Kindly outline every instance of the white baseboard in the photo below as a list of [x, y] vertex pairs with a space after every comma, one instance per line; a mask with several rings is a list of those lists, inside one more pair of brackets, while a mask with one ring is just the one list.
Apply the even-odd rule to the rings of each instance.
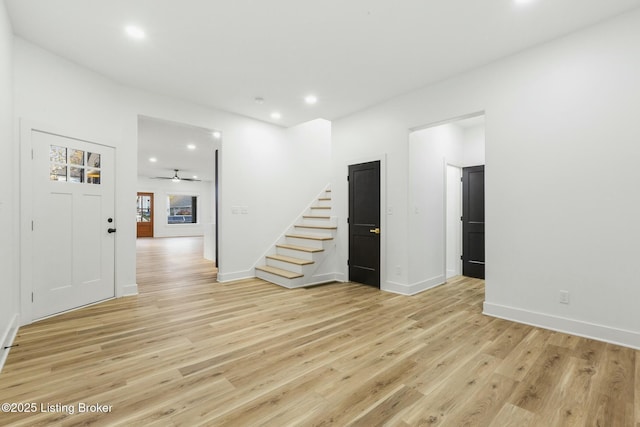
[[348, 281], [345, 273], [334, 273], [335, 275], [335, 281], [339, 282], [343, 282], [343, 283]]
[[255, 273], [255, 269], [251, 268], [253, 269], [248, 270], [229, 273], [224, 273], [219, 271], [217, 277], [219, 282], [223, 283], [226, 282], [251, 278], [255, 278], [256, 277]]
[[525, 324], [551, 330], [632, 348], [640, 350], [640, 332], [629, 331], [572, 319], [541, 313], [485, 302], [484, 305], [483, 314], [490, 316]]
[[5, 331], [4, 330], [0, 336], [0, 373], [2, 370], [5, 362], [8, 356], [10, 350], [9, 348], [5, 349], [5, 347], [9, 347], [13, 345], [19, 326], [19, 315], [15, 314]]
[[445, 283], [445, 277], [441, 275], [429, 279], [411, 284], [401, 284], [396, 282], [388, 281], [381, 286], [381, 290], [404, 295], [413, 295], [441, 285]]
[[456, 276], [461, 275], [461, 272], [460, 272], [456, 270], [452, 270], [448, 269], [446, 273], [446, 278], [449, 279]]
[[325, 274], [315, 275], [310, 279], [310, 283], [305, 283], [304, 287], [308, 286], [312, 286], [320, 284], [324, 284], [332, 282], [344, 282], [344, 274], [340, 273], [323, 273]]
[[118, 297], [122, 297], [138, 295], [138, 287], [137, 282], [133, 284], [124, 286], [121, 291], [121, 293]]

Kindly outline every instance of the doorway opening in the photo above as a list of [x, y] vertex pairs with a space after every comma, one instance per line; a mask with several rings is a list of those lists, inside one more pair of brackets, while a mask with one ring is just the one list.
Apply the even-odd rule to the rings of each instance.
[[[410, 200], [411, 208], [409, 218], [410, 260], [411, 280], [415, 285], [416, 292], [440, 285], [453, 277], [463, 275], [463, 258], [468, 256], [465, 252], [465, 234], [462, 226], [465, 213], [463, 181], [465, 168], [485, 165], [485, 121], [483, 112], [469, 116], [414, 130], [410, 135]], [[482, 258], [475, 257], [476, 268], [481, 261], [484, 270], [484, 233], [480, 243], [478, 234], [474, 234], [474, 248], [482, 247]], [[473, 183], [474, 192], [479, 188], [476, 179]]]
[[[201, 260], [217, 275], [218, 244], [217, 240], [218, 212], [218, 153], [221, 148], [222, 134], [219, 130], [199, 127], [145, 116], [138, 116], [138, 179], [137, 183], [138, 199], [138, 237], [152, 236], [155, 240], [166, 239], [164, 243], [137, 244], [139, 259], [154, 260], [139, 251], [161, 247], [166, 257], [176, 248], [175, 259], [187, 254]], [[157, 258], [159, 263], [166, 263], [168, 258]], [[145, 265], [145, 270], [153, 270], [153, 266]], [[138, 274], [142, 273], [138, 262]], [[148, 215], [152, 221], [145, 221]], [[141, 227], [147, 231], [141, 234]], [[181, 253], [180, 248], [187, 251]]]

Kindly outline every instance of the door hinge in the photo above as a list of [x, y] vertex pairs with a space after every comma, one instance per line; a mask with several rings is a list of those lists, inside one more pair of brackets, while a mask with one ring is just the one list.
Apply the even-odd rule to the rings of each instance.
[[347, 222], [349, 225], [350, 221], [349, 223], [349, 218], [347, 218]]
[[460, 221], [464, 221], [464, 217], [462, 215], [460, 218]]
[[350, 266], [350, 260], [347, 260], [347, 265]]
[[31, 224], [31, 228], [33, 232], [34, 230], [34, 222], [32, 219]]
[[347, 175], [347, 181], [351, 180], [350, 179], [349, 175], [348, 177]]
[[32, 304], [34, 301], [34, 294], [32, 291], [31, 296]]
[[461, 255], [460, 258], [462, 260], [464, 260], [463, 255]]
[[463, 177], [462, 178], [461, 176], [460, 181], [463, 182]]

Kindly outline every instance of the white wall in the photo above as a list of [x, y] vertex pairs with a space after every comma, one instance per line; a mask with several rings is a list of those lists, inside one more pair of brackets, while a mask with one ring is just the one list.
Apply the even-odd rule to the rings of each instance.
[[17, 153], [13, 145], [13, 40], [12, 31], [5, 7], [4, 2], [0, 2], [0, 153], [0, 169], [3, 174], [3, 178], [0, 182], [0, 331], [0, 370], [8, 352], [3, 349], [13, 338], [18, 319], [19, 305], [18, 301], [19, 293], [17, 259], [15, 255], [18, 245], [18, 235], [15, 231], [18, 223], [18, 196], [14, 191], [17, 181], [15, 177], [19, 170], [14, 166]]
[[460, 166], [466, 167], [470, 166], [485, 165], [485, 131], [484, 124], [472, 127], [463, 129], [462, 134], [462, 162]]
[[[330, 139], [331, 125], [327, 120], [318, 119], [286, 130], [280, 135], [269, 134], [253, 125], [248, 125], [239, 130], [241, 137], [232, 144], [223, 144], [221, 156], [223, 177], [220, 192], [224, 205], [221, 205], [221, 218], [227, 222], [219, 224], [220, 237], [221, 269], [218, 280], [225, 281], [254, 276], [253, 266], [302, 211], [330, 181]], [[229, 135], [225, 132], [225, 143]], [[233, 180], [225, 179], [232, 176]]]
[[[142, 177], [138, 177], [138, 181], [137, 192], [143, 192], [154, 193], [154, 237], [204, 236], [204, 226], [214, 222], [213, 215], [213, 210], [212, 191], [213, 183], [206, 181], [196, 182], [182, 181], [175, 183], [170, 180], [159, 180]], [[194, 224], [167, 224], [168, 209], [167, 198], [170, 195], [189, 195], [198, 197], [197, 216], [198, 223]]]
[[[116, 200], [118, 235], [116, 239], [116, 278], [117, 296], [135, 292], [135, 241], [136, 237], [135, 204], [137, 189], [137, 136], [138, 116], [142, 115], [212, 129], [220, 129], [223, 133], [220, 156], [220, 247], [219, 280], [229, 280], [255, 274], [251, 268], [259, 255], [265, 251], [282, 230], [282, 224], [292, 220], [329, 181], [330, 127], [326, 121], [315, 121], [289, 130], [229, 113], [200, 106], [183, 101], [122, 86], [99, 75], [50, 53], [20, 38], [15, 38], [15, 112], [17, 118], [25, 118], [83, 138], [115, 146], [117, 163]], [[247, 215], [232, 214], [232, 206], [247, 206]]]
[[[346, 185], [343, 166], [355, 158], [386, 156], [384, 205], [393, 207], [393, 215], [386, 215], [388, 241], [383, 253], [387, 273], [396, 265], [406, 266], [410, 244], [406, 226], [410, 208], [408, 177], [409, 129], [482, 111], [486, 112], [486, 313], [640, 347], [640, 286], [636, 285], [638, 274], [637, 243], [640, 239], [640, 201], [636, 196], [640, 173], [636, 160], [640, 157], [640, 121], [636, 120], [640, 105], [640, 9], [569, 36], [384, 103], [333, 123], [333, 181], [342, 210], [346, 210]], [[401, 291], [409, 288], [411, 273], [396, 277], [386, 273], [382, 278], [382, 289]], [[570, 305], [559, 304], [559, 290], [569, 290], [571, 297]], [[342, 268], [346, 271], [346, 257], [341, 257]]]

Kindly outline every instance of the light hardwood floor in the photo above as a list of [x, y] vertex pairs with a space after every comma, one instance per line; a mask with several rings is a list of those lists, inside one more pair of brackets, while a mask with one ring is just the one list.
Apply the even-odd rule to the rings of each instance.
[[[0, 413], [0, 425], [24, 426], [135, 425], [145, 426], [200, 425], [225, 426], [378, 426], [623, 426], [640, 427], [640, 351], [482, 316], [483, 281], [460, 277], [436, 289], [408, 298], [352, 283], [289, 290], [255, 279], [217, 284], [212, 264], [192, 255], [202, 250], [200, 239], [150, 239], [139, 241], [138, 296], [110, 301], [22, 327], [0, 378], [0, 402], [33, 402], [39, 405], [69, 404], [77, 412], [40, 412], [33, 414]], [[110, 413], [77, 413], [79, 403], [111, 405]]]

